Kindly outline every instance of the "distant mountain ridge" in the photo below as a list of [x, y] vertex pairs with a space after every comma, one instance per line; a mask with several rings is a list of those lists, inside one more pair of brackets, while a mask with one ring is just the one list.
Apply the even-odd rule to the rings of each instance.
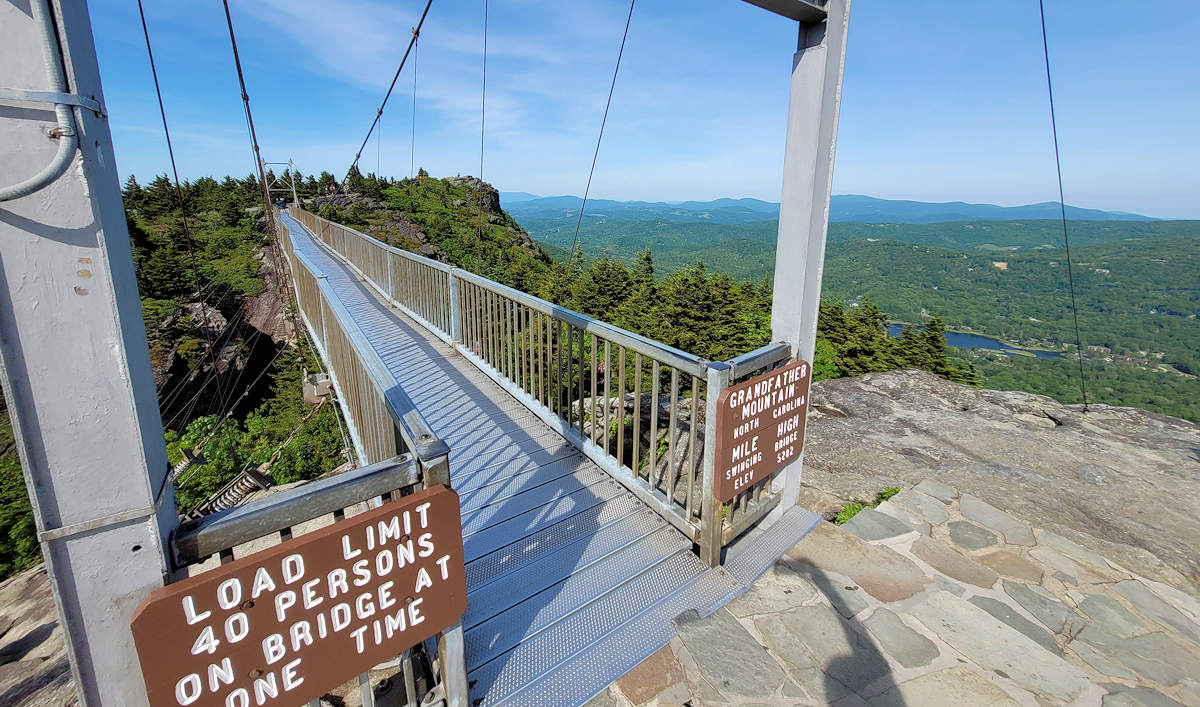
[[[860, 195], [834, 195], [831, 200], [831, 220], [837, 222], [891, 223], [915, 224], [960, 221], [1007, 221], [1057, 219], [1061, 212], [1057, 201], [1009, 207], [961, 202], [940, 203], [883, 199]], [[779, 204], [750, 198], [722, 198], [710, 201], [658, 202], [589, 199], [584, 222], [660, 220], [674, 222], [702, 222], [735, 225], [778, 218]], [[504, 208], [524, 225], [526, 221], [549, 221], [577, 218], [581, 199], [575, 196], [540, 197], [524, 192], [501, 192], [501, 201]], [[1066, 205], [1068, 219], [1098, 221], [1153, 221], [1158, 219], [1138, 214], [1085, 208]]]

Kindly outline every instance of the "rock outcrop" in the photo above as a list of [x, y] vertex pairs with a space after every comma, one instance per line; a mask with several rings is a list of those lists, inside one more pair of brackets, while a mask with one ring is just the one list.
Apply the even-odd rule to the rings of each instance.
[[813, 386], [807, 433], [805, 479], [808, 505], [821, 512], [850, 499], [869, 499], [886, 486], [911, 487], [927, 479], [940, 481], [979, 498], [1032, 525], [1053, 530], [1144, 575], [1200, 594], [1200, 427], [1185, 421], [1133, 408], [1092, 405], [1085, 414], [1080, 405], [1064, 405], [1048, 397], [1019, 392], [985, 390], [954, 384], [919, 371], [895, 371], [819, 382]]

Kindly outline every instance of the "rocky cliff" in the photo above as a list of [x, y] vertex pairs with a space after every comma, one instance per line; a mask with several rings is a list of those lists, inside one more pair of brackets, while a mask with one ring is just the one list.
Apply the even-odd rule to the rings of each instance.
[[869, 499], [886, 486], [910, 487], [928, 478], [941, 481], [978, 497], [1035, 526], [1050, 529], [1146, 575], [1200, 595], [1200, 427], [1182, 420], [1132, 408], [1093, 405], [1087, 410], [1033, 394], [979, 389], [958, 385], [919, 371], [895, 371], [819, 382], [813, 387], [807, 433], [804, 503], [826, 514], [850, 499]]

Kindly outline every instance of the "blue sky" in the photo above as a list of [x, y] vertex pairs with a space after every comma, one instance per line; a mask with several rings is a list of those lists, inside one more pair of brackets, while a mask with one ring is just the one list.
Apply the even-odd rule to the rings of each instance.
[[[933, 201], [965, 200], [1009, 205], [1057, 199], [1036, 0], [998, 2], [853, 0], [834, 192]], [[737, 0], [640, 0], [636, 7], [591, 194], [614, 199], [683, 200], [731, 196], [778, 201], [794, 23]], [[1105, 0], [1046, 0], [1067, 202], [1088, 207], [1139, 212], [1155, 216], [1200, 218], [1200, 142], [1195, 131], [1200, 110], [1200, 5], [1189, 0], [1149, 0], [1133, 5]], [[237, 0], [231, 4], [260, 141], [268, 161], [295, 159], [300, 170], [345, 173], [395, 69], [423, 3], [418, 0]], [[503, 190], [551, 194], [582, 194], [628, 5], [607, 0], [490, 0], [485, 178]], [[248, 174], [253, 169], [221, 4], [146, 1], [148, 18], [182, 176]], [[436, 175], [478, 174], [483, 1], [434, 0], [419, 48], [415, 163]], [[136, 6], [132, 1], [92, 0], [91, 9], [120, 172], [144, 180], [169, 169]], [[372, 138], [362, 158], [363, 169], [400, 177], [409, 174], [413, 75], [407, 66], [383, 118], [382, 141]]]

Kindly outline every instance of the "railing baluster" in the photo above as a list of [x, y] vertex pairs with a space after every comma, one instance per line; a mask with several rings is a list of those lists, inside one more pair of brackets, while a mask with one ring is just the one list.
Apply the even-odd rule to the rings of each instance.
[[624, 346], [618, 346], [618, 415], [617, 444], [616, 455], [618, 460], [624, 459], [625, 417], [624, 401], [625, 385], [625, 374], [626, 350]]
[[641, 384], [642, 356], [640, 352], [635, 352], [633, 376], [634, 382], [633, 450], [632, 467], [635, 477], [640, 477], [641, 441]]
[[651, 387], [649, 437], [649, 463], [646, 478], [652, 487], [656, 487], [655, 477], [658, 460], [658, 419], [659, 397], [659, 362], [652, 359], [651, 374]]
[[700, 382], [694, 374], [691, 378], [692, 392], [688, 439], [688, 465], [687, 496], [685, 505], [686, 517], [690, 519], [693, 518], [694, 494], [694, 487], [696, 472], [696, 427], [699, 420], [698, 393]]
[[678, 402], [678, 370], [671, 366], [671, 375], [668, 432], [668, 455], [667, 466], [664, 471], [668, 481], [666, 491], [668, 503], [672, 503], [677, 475], [675, 462], [677, 410]]
[[597, 434], [598, 423], [600, 418], [597, 407], [598, 400], [597, 395], [597, 378], [598, 366], [597, 351], [598, 347], [596, 338], [594, 335], [590, 337], [590, 350], [591, 354], [590, 373], [590, 402], [589, 406], [590, 414], [590, 423], [591, 425], [588, 437], [594, 442], [598, 441]]
[[566, 420], [569, 428], [574, 428], [573, 416], [575, 407], [572, 401], [574, 393], [574, 375], [573, 370], [574, 366], [575, 330], [573, 326], [567, 325], [567, 347], [565, 360], [566, 370], [566, 390], [568, 403]]
[[578, 329], [579, 351], [578, 364], [579, 376], [578, 391], [579, 405], [578, 426], [580, 438], [584, 438], [584, 408], [585, 386], [586, 385], [585, 376], [586, 367], [585, 360], [585, 340], [586, 334], [582, 329]]
[[611, 382], [611, 346], [607, 338], [604, 342], [603, 365], [604, 387], [603, 392], [604, 396], [603, 423], [604, 427], [603, 432], [603, 444], [605, 453], [610, 455], [610, 428], [612, 413]]

